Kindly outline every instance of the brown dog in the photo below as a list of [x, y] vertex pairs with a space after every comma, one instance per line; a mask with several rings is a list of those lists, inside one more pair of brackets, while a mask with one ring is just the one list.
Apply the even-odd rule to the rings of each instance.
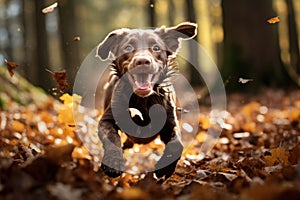
[[[192, 39], [196, 34], [197, 24], [185, 22], [170, 28], [163, 27], [152, 30], [128, 29], [119, 29], [111, 32], [97, 48], [97, 55], [101, 60], [105, 60], [109, 58], [113, 60], [110, 67], [112, 73], [106, 90], [105, 99], [105, 111], [99, 123], [98, 130], [99, 137], [103, 144], [104, 152], [101, 168], [109, 177], [116, 177], [121, 175], [124, 169], [123, 149], [131, 148], [134, 143], [144, 144], [148, 143], [154, 139], [159, 135], [161, 140], [167, 145], [162, 156], [155, 166], [155, 175], [159, 178], [166, 179], [172, 175], [183, 150], [180, 131], [177, 120], [175, 102], [175, 96], [173, 88], [169, 78], [176, 72], [175, 67], [175, 56], [180, 46], [180, 39]], [[118, 130], [124, 131], [128, 137], [126, 141], [121, 148], [121, 142]], [[133, 114], [132, 109], [137, 110], [140, 114]]]

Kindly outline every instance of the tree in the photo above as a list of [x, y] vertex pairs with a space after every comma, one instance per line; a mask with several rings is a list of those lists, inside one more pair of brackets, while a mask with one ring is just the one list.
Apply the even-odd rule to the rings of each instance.
[[46, 28], [46, 17], [44, 13], [42, 13], [42, 9], [46, 7], [45, 2], [46, 1], [36, 0], [34, 1], [35, 7], [35, 13], [36, 33], [36, 53], [39, 53], [36, 57], [37, 61], [36, 72], [38, 78], [37, 81], [37, 85], [45, 89], [50, 87], [49, 86], [49, 81], [51, 81], [49, 74], [45, 69], [49, 67], [49, 59], [48, 40]]
[[[193, 0], [187, 0], [186, 3], [186, 17], [189, 22], [193, 22], [196, 23], [196, 14]], [[188, 67], [189, 74], [190, 78], [190, 81], [191, 85], [195, 86], [199, 86], [202, 80], [197, 70], [190, 64]], [[198, 58], [198, 50], [200, 49], [195, 48], [190, 42], [189, 45], [189, 60], [196, 65], [199, 65]], [[197, 41], [197, 37], [196, 35], [193, 39]]]
[[7, 11], [9, 6], [11, 2], [10, 0], [4, 0], [5, 10], [6, 10], [5, 15], [4, 25], [7, 32], [7, 45], [6, 43], [5, 48], [6, 56], [9, 56], [5, 59], [12, 59], [13, 57], [12, 40], [12, 38], [10, 30], [11, 20], [10, 21], [9, 13]]
[[262, 1], [258, 0], [248, 1], [243, 1], [227, 0], [222, 2], [224, 34], [224, 58], [222, 70], [223, 79], [231, 79], [227, 87], [236, 89], [239, 77], [246, 78], [250, 78], [254, 79], [254, 84], [276, 85], [286, 85], [290, 83], [289, 78], [283, 67], [280, 57], [280, 52], [278, 40], [277, 24], [268, 24], [266, 21], [269, 17], [276, 16], [272, 8], [272, 0], [266, 0]]
[[35, 1], [30, 1], [22, 0], [21, 3], [22, 12], [21, 15], [21, 22], [23, 29], [23, 46], [24, 56], [23, 54], [24, 59], [22, 63], [21, 64], [25, 70], [25, 75], [28, 80], [32, 83], [36, 85], [38, 85], [39, 81], [38, 68], [38, 63], [37, 65], [38, 60], [37, 49], [36, 45], [37, 41], [38, 40], [36, 34], [37, 36], [36, 19], [35, 21], [36, 16]]
[[174, 20], [176, 15], [174, 9], [175, 11], [175, 7], [174, 2], [173, 0], [168, 0], [168, 18], [169, 26], [173, 26], [174, 24]]
[[156, 26], [156, 22], [155, 7], [155, 0], [149, 0], [148, 10], [149, 14], [149, 23], [150, 27], [154, 27]]
[[71, 0], [60, 0], [58, 1], [59, 5], [59, 24], [61, 39], [61, 45], [63, 53], [63, 57], [64, 69], [65, 67], [68, 75], [68, 82], [70, 86], [72, 86], [74, 82], [76, 73], [80, 65], [79, 46], [78, 48], [79, 43], [72, 40], [76, 35], [77, 37], [77, 26], [75, 10], [75, 2], [77, 1]]
[[300, 79], [298, 73], [299, 75], [300, 69], [300, 57], [299, 59], [300, 51], [299, 53], [298, 34], [296, 20], [295, 12], [294, 7], [293, 0], [286, 0], [287, 7], [288, 11], [288, 15], [289, 43], [290, 53], [291, 59], [290, 66], [287, 66], [289, 71], [290, 76], [296, 81], [299, 86], [300, 84]]

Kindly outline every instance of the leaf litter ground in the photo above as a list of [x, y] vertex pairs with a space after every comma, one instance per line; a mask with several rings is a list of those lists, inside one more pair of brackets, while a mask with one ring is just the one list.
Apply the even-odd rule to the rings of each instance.
[[[201, 106], [201, 115], [199, 119], [199, 131], [190, 147], [186, 150], [178, 164], [174, 175], [165, 182], [161, 184], [156, 183], [152, 173], [140, 173], [146, 170], [152, 169], [162, 150], [163, 145], [158, 139], [148, 145], [136, 145], [124, 153], [128, 173], [119, 178], [113, 179], [107, 177], [99, 169], [99, 164], [102, 153], [101, 145], [97, 137], [97, 122], [101, 116], [101, 112], [83, 110], [79, 104], [81, 97], [75, 95], [71, 96], [65, 94], [61, 96], [61, 102], [55, 100], [50, 97], [41, 105], [34, 102], [27, 106], [21, 106], [7, 97], [7, 108], [0, 111], [0, 199], [59, 199], [63, 200], [74, 199], [216, 199], [300, 199], [300, 168], [299, 164], [300, 154], [300, 90], [289, 91], [269, 89], [265, 89], [260, 93], [255, 95], [245, 94], [233, 94], [228, 96], [228, 111], [216, 111], [226, 115], [225, 125], [215, 146], [209, 153], [205, 154], [199, 150], [206, 137], [206, 131], [213, 126], [210, 119], [211, 112], [208, 107]], [[142, 159], [135, 154], [147, 155]], [[77, 113], [73, 117], [74, 109]], [[83, 142], [89, 144], [84, 146]]]

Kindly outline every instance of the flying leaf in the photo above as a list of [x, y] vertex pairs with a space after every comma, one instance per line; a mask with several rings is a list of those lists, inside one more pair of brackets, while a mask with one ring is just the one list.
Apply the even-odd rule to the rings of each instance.
[[19, 66], [19, 65], [13, 62], [9, 61], [8, 62], [5, 58], [4, 62], [5, 61], [7, 68], [8, 71], [11, 77], [15, 74], [14, 73], [13, 70]]
[[69, 88], [69, 86], [67, 80], [67, 74], [65, 70], [64, 70], [60, 72], [54, 72], [53, 77], [53, 78], [56, 82], [57, 85], [59, 89], [63, 91], [64, 90]]
[[[71, 104], [72, 107], [76, 105], [79, 105], [81, 103], [82, 99], [82, 97], [80, 95], [74, 94], [71, 96], [70, 95], [66, 93], [67, 94], [63, 94], [60, 98], [60, 101], [61, 99], [64, 103], [64, 105], [69, 106]], [[74, 103], [75, 105], [72, 104]]]
[[46, 14], [47, 13], [53, 12], [54, 10], [58, 5], [57, 1], [56, 3], [53, 4], [47, 7], [42, 10], [42, 13]]
[[253, 79], [249, 79], [239, 78], [238, 82], [244, 84], [248, 83], [249, 82], [253, 81]]
[[[71, 97], [67, 92], [60, 97], [60, 100], [64, 101], [63, 102], [63, 104], [58, 111], [58, 121], [61, 123], [66, 124], [69, 129], [75, 130], [74, 129], [74, 127], [72, 127], [68, 126], [70, 124], [75, 124], [74, 115], [74, 110], [76, 110], [81, 102], [82, 98], [82, 97], [76, 94], [73, 94]], [[76, 118], [78, 119], [80, 118], [79, 113], [76, 113]]]
[[80, 41], [80, 37], [79, 36], [75, 36], [73, 39], [73, 41]]
[[267, 20], [268, 23], [270, 24], [274, 24], [279, 22], [280, 20], [278, 16], [274, 17], [273, 17]]

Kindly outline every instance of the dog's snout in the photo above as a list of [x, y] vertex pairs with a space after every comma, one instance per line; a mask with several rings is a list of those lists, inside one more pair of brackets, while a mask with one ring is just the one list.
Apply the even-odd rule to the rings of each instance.
[[151, 62], [152, 61], [148, 58], [142, 57], [138, 57], [137, 59], [136, 57], [134, 64], [135, 62], [135, 66], [150, 66]]

